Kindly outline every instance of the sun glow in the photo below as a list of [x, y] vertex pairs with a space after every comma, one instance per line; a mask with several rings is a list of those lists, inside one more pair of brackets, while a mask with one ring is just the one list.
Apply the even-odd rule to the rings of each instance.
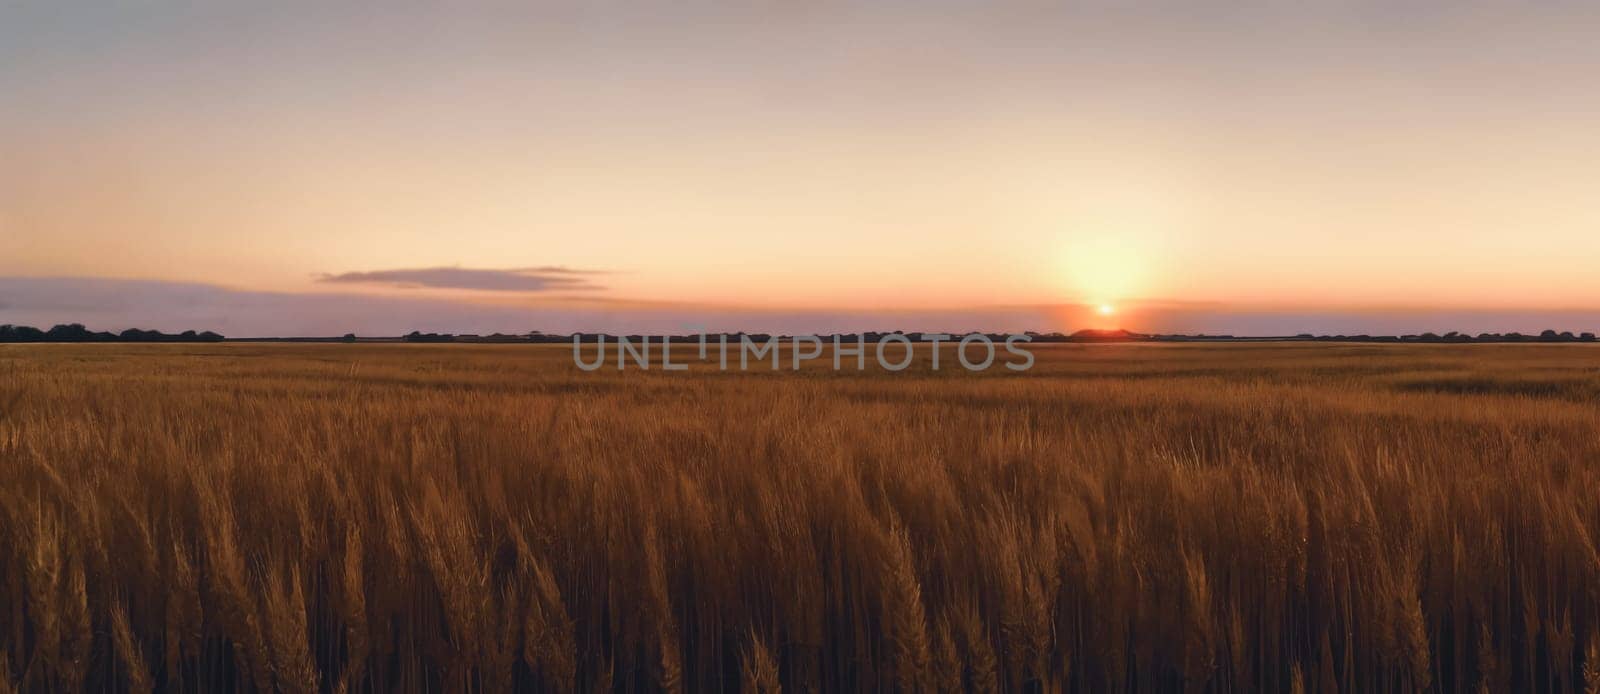
[[1076, 295], [1095, 316], [1108, 317], [1118, 312], [1117, 302], [1148, 293], [1152, 258], [1150, 243], [1134, 234], [1071, 239], [1064, 243], [1060, 263], [1062, 288], [1069, 296]]

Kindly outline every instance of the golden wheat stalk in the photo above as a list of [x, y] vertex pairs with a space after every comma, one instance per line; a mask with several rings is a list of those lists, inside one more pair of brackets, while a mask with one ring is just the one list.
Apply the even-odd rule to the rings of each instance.
[[745, 644], [741, 650], [740, 668], [741, 672], [741, 691], [762, 694], [781, 694], [782, 688], [779, 676], [779, 669], [776, 661], [757, 631], [753, 628], [749, 631]]
[[141, 644], [130, 624], [125, 605], [121, 600], [114, 600], [109, 607], [112, 639], [115, 653], [127, 676], [127, 684], [129, 691], [138, 694], [145, 694], [154, 690], [154, 685], [147, 669]]
[[917, 691], [927, 688], [930, 649], [925, 608], [922, 601], [921, 586], [917, 576], [913, 551], [906, 530], [892, 524], [885, 532], [883, 559], [884, 588], [882, 596], [884, 631], [891, 650], [895, 681], [900, 688], [909, 691]]
[[279, 691], [307, 694], [318, 691], [320, 678], [310, 654], [305, 601], [298, 569], [291, 567], [286, 570], [273, 571], [268, 577], [264, 607], [273, 680]]

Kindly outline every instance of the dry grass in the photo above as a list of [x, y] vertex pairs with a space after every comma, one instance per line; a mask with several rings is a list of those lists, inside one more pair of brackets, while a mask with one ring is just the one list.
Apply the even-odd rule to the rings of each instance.
[[0, 690], [646, 690], [1259, 690], [1278, 691], [1531, 690], [1600, 691], [1600, 349], [1583, 346], [1038, 346], [1039, 366], [1027, 374], [915, 369], [910, 373], [577, 371], [565, 346], [0, 345]]

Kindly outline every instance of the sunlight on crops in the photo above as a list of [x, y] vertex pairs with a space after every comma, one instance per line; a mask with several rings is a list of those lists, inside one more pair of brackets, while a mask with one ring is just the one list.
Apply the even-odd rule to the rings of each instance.
[[717, 691], [1175, 689], [1334, 691], [1580, 689], [1600, 683], [1600, 405], [1600, 351], [1583, 346], [1037, 345], [1034, 370], [908, 372], [576, 370], [566, 346], [224, 345], [0, 346], [0, 689], [502, 690], [509, 688]]

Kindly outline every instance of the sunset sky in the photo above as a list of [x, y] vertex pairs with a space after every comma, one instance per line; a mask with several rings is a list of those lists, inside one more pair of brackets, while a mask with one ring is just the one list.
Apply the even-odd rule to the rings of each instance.
[[231, 335], [618, 330], [1054, 330], [1100, 327], [1249, 334], [1600, 329], [1600, 11], [1594, 3], [1423, 3], [1071, 3], [1061, 7], [944, 2], [811, 3], [588, 3], [376, 10], [302, 4], [0, 3], [0, 323], [214, 329]]

